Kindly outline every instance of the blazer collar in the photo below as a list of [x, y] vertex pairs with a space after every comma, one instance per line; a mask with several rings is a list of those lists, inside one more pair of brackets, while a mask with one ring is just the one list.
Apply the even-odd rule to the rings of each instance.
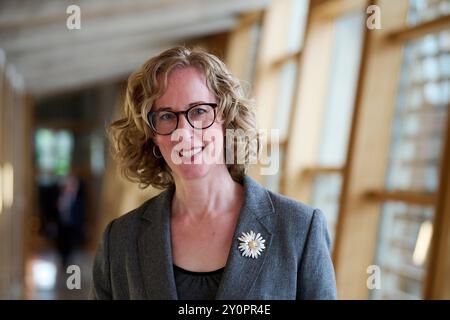
[[[216, 299], [245, 299], [250, 291], [270, 250], [272, 231], [269, 217], [274, 211], [273, 205], [266, 189], [247, 175], [242, 180], [245, 198], [241, 209], [224, 272], [217, 292]], [[138, 246], [142, 275], [148, 299], [177, 299], [177, 295], [173, 269], [170, 227], [170, 218], [171, 202], [175, 189], [174, 185], [150, 201], [142, 216], [144, 222], [141, 226], [138, 238]], [[243, 257], [238, 249], [239, 243], [238, 237], [249, 231], [260, 233], [265, 240], [265, 249], [257, 259]]]

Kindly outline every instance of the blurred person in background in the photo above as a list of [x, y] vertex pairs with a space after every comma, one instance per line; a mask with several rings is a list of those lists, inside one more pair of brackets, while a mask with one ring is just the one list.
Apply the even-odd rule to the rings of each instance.
[[[46, 237], [52, 241], [56, 240], [58, 233], [58, 221], [59, 217], [58, 204], [58, 199], [60, 195], [61, 190], [56, 178], [51, 177], [46, 183], [42, 183], [38, 185], [39, 216], [40, 220], [40, 225], [39, 232], [42, 236]], [[47, 173], [47, 176], [50, 176], [50, 173]]]
[[85, 202], [85, 195], [84, 184], [81, 179], [77, 177], [74, 173], [71, 173], [65, 177], [62, 183], [61, 190], [58, 200], [58, 234], [56, 240], [57, 247], [61, 258], [61, 262], [63, 269], [68, 266], [70, 257], [74, 250], [79, 246], [83, 244], [84, 236]]

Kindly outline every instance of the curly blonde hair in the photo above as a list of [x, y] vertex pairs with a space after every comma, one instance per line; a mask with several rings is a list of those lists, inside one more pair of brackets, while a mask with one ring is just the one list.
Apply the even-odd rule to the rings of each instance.
[[[159, 189], [165, 189], [175, 182], [168, 166], [163, 158], [156, 158], [153, 153], [153, 140], [154, 134], [150, 128], [147, 117], [156, 99], [163, 95], [167, 86], [167, 80], [172, 71], [177, 68], [194, 67], [201, 71], [205, 75], [207, 87], [218, 98], [218, 115], [224, 122], [225, 129], [239, 129], [245, 132], [256, 130], [256, 123], [253, 102], [245, 97], [244, 91], [238, 79], [231, 74], [224, 63], [217, 57], [199, 48], [190, 49], [182, 46], [178, 46], [167, 50], [145, 62], [141, 67], [131, 74], [128, 80], [125, 98], [123, 106], [124, 117], [111, 123], [108, 132], [113, 148], [113, 154], [123, 176], [133, 182], [138, 182], [140, 188], [144, 189], [150, 185]], [[247, 171], [248, 161], [241, 163], [235, 161], [227, 165], [230, 175], [236, 181], [240, 181]], [[257, 150], [254, 142], [247, 141], [244, 151], [246, 159]], [[234, 158], [240, 156], [236, 154]]]

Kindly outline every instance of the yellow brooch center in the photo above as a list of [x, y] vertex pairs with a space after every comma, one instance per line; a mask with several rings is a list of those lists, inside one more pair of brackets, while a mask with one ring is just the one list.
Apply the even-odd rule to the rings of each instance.
[[257, 247], [257, 243], [256, 245], [255, 241], [249, 241], [248, 246], [250, 249], [256, 249]]
[[237, 240], [241, 241], [239, 245], [239, 249], [244, 257], [258, 258], [261, 254], [265, 247], [265, 239], [263, 239], [260, 233], [256, 233], [252, 231], [248, 232], [249, 233], [243, 232], [242, 235]]

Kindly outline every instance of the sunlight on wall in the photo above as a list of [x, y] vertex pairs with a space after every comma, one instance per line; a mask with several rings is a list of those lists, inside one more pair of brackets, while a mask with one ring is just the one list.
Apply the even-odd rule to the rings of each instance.
[[5, 163], [3, 167], [3, 180], [4, 184], [3, 189], [3, 194], [4, 200], [3, 198], [5, 208], [9, 209], [12, 206], [14, 198], [14, 173], [13, 166], [9, 163]]
[[10, 163], [6, 163], [2, 166], [0, 166], [0, 215], [4, 209], [8, 209], [12, 206], [14, 199], [14, 171], [13, 167]]
[[430, 220], [425, 220], [421, 225], [418, 235], [413, 255], [413, 262], [417, 265], [423, 265], [426, 260], [427, 255], [431, 240], [433, 232], [433, 228], [432, 224]]
[[49, 261], [43, 260], [34, 260], [32, 263], [32, 273], [33, 281], [35, 285], [37, 290], [49, 290], [53, 289], [56, 283], [57, 268], [56, 268], [55, 264]]

